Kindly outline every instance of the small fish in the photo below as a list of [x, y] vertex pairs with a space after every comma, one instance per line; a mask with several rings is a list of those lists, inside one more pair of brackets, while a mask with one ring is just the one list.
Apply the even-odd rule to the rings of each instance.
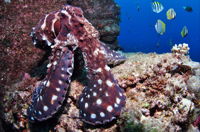
[[188, 12], [192, 12], [193, 11], [192, 7], [188, 6], [183, 6], [183, 9]]
[[165, 33], [166, 29], [166, 25], [162, 20], [158, 19], [155, 25], [155, 29], [158, 34], [163, 35]]
[[186, 26], [184, 26], [181, 31], [181, 35], [182, 37], [186, 37], [188, 33], [188, 30]]
[[176, 13], [174, 9], [172, 8], [170, 8], [166, 13], [167, 19], [170, 20], [175, 18], [176, 17]]
[[138, 3], [136, 7], [136, 8], [138, 12], [140, 11], [140, 7]]
[[153, 1], [155, 2], [151, 2], [153, 3], [151, 4], [153, 12], [158, 13], [159, 13], [164, 9], [163, 5], [159, 2], [157, 1]]

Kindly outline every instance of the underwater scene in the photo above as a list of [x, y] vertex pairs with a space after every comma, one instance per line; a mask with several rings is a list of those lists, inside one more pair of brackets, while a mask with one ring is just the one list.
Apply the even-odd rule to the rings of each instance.
[[[152, 52], [161, 53], [170, 52], [171, 48], [175, 44], [185, 43], [189, 44], [190, 50], [189, 56], [195, 61], [200, 61], [199, 53], [200, 49], [200, 36], [199, 38], [200, 30], [200, 0], [162, 0], [158, 1], [144, 0], [128, 0], [124, 1], [120, 0], [116, 0], [121, 9], [121, 14], [120, 19], [121, 17], [120, 28], [120, 34], [118, 38], [120, 44], [126, 52], [143, 52], [147, 53]], [[161, 25], [157, 27], [162, 31], [158, 31], [154, 28], [158, 20], [162, 21], [164, 25], [163, 30]], [[184, 26], [187, 30], [187, 33], [184, 30]], [[184, 34], [181, 33], [185, 32]]]
[[200, 47], [200, 0], [176, 0], [172, 1], [166, 0], [0, 0], [0, 132], [200, 132], [200, 59], [199, 55]]

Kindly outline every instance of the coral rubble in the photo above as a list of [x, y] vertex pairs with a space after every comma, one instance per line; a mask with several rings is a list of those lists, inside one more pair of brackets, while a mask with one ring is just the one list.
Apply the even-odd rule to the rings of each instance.
[[[192, 124], [198, 125], [198, 114], [200, 111], [200, 101], [198, 97], [199, 92], [197, 89], [193, 90], [193, 84], [194, 83], [198, 84], [200, 80], [194, 79], [192, 84], [187, 82], [196, 77], [199, 76], [197, 71], [200, 69], [198, 62], [191, 61], [189, 57], [185, 56], [176, 57], [178, 56], [170, 53], [164, 54], [146, 54], [138, 53], [129, 55], [128, 60], [123, 64], [111, 69], [120, 86], [125, 89], [127, 98], [125, 107], [118, 121], [108, 125], [97, 128], [91, 127], [82, 123], [78, 118], [79, 114], [76, 103], [79, 95], [83, 88], [83, 84], [76, 80], [72, 81], [70, 88], [71, 91], [66, 104], [63, 109], [62, 115], [57, 115], [53, 120], [57, 121], [50, 124], [51, 128], [46, 125], [41, 125], [40, 130], [71, 131], [80, 131], [78, 132], [86, 131], [90, 132], [95, 131], [119, 131], [135, 130], [142, 131], [180, 131], [184, 130], [191, 131], [198, 131], [198, 128]], [[29, 102], [30, 104], [30, 95], [33, 89], [35, 81], [35, 78], [25, 78], [23, 82], [10, 86], [16, 92], [9, 91], [4, 98], [4, 105], [5, 103], [4, 111], [6, 112], [3, 117], [7, 124], [10, 124], [14, 129], [23, 130], [31, 129], [27, 121], [27, 116], [26, 109]], [[78, 80], [82, 80], [84, 79], [80, 76]], [[12, 96], [14, 98], [8, 98]]]

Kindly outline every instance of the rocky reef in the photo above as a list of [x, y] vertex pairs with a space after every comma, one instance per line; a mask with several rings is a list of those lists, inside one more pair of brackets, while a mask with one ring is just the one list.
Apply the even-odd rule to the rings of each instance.
[[[68, 98], [65, 99], [61, 109], [56, 115], [48, 120], [34, 124], [29, 123], [27, 113], [27, 109], [31, 102], [31, 96], [35, 88], [40, 82], [42, 77], [46, 72], [46, 68], [48, 52], [46, 52], [33, 46], [29, 34], [33, 26], [37, 23], [41, 16], [52, 11], [60, 8], [66, 1], [50, 0], [41, 1], [37, 0], [33, 1], [23, 1], [13, 1], [9, 4], [1, 3], [0, 14], [0, 27], [4, 30], [0, 30], [0, 86], [1, 90], [0, 95], [0, 132], [9, 131], [56, 131], [61, 132], [65, 131], [90, 132], [97, 132], [138, 131], [145, 132], [170, 131], [183, 131], [194, 132], [199, 131], [200, 123], [200, 63], [191, 61], [190, 57], [179, 53], [189, 53], [187, 52], [179, 52], [181, 47], [185, 49], [183, 45], [172, 51], [175, 53], [157, 54], [153, 53], [147, 54], [140, 53], [130, 54], [126, 54], [128, 58], [124, 63], [111, 69], [112, 74], [119, 84], [119, 86], [125, 90], [126, 100], [126, 105], [118, 119], [102, 126], [93, 126], [86, 124], [80, 120], [79, 109], [77, 105], [78, 99], [84, 87], [85, 74], [83, 70], [78, 76], [72, 77], [72, 81], [70, 85]], [[67, 1], [70, 3], [78, 6], [78, 1]], [[86, 12], [91, 13], [96, 12], [89, 8]], [[104, 8], [111, 11], [117, 7]], [[108, 24], [104, 18], [95, 14]], [[106, 1], [101, 1], [101, 4]]]
[[188, 56], [181, 55], [177, 56], [175, 53], [158, 54], [152, 53], [148, 54], [138, 53], [133, 54], [127, 54], [128, 60], [124, 63], [112, 69], [111, 70], [115, 77], [118, 81], [120, 86], [125, 90], [127, 98], [125, 107], [123, 110], [119, 119], [103, 126], [95, 127], [85, 124], [79, 119], [79, 111], [76, 103], [80, 94], [84, 87], [80, 80], [84, 80], [84, 76], [80, 76], [75, 80], [73, 80], [71, 84], [69, 97], [63, 106], [62, 111], [51, 120], [37, 124], [38, 128], [28, 124], [27, 116], [27, 108], [30, 103], [31, 97], [30, 99], [31, 94], [35, 87], [37, 78], [33, 78], [26, 74], [21, 82], [16, 83], [8, 87], [3, 101], [4, 107], [4, 111], [2, 120], [4, 125], [3, 126], [5, 130], [29, 130], [38, 131], [40, 130], [45, 131], [49, 130], [58, 131], [86, 131], [90, 132], [95, 131], [127, 131], [164, 131], [198, 131], [198, 122], [195, 126], [193, 124], [199, 115], [200, 110], [199, 108], [200, 104], [199, 95], [199, 85], [200, 81], [199, 77], [200, 63], [191, 61]]

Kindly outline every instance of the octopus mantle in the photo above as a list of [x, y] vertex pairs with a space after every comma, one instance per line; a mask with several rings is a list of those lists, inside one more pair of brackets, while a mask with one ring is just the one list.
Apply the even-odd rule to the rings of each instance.
[[66, 94], [67, 94], [74, 68], [74, 54], [78, 49], [82, 53], [84, 60], [84, 65], [87, 72], [87, 84], [79, 98], [78, 104], [80, 109], [80, 118], [85, 122], [93, 125], [104, 124], [111, 121], [117, 117], [120, 113], [125, 104], [125, 100], [124, 91], [119, 86], [110, 71], [110, 67], [106, 65], [111, 63], [116, 64], [124, 61], [126, 59], [118, 53], [111, 50], [99, 41], [99, 33], [84, 17], [81, 9], [73, 6], [65, 5], [61, 10], [52, 12], [44, 16], [39, 22], [33, 30], [32, 35], [34, 44], [50, 46], [52, 50], [49, 59], [47, 74], [46, 76], [36, 88], [32, 96], [32, 102], [28, 109], [29, 120], [33, 122], [36, 121], [43, 121], [52, 117], [59, 109], [62, 105]]

